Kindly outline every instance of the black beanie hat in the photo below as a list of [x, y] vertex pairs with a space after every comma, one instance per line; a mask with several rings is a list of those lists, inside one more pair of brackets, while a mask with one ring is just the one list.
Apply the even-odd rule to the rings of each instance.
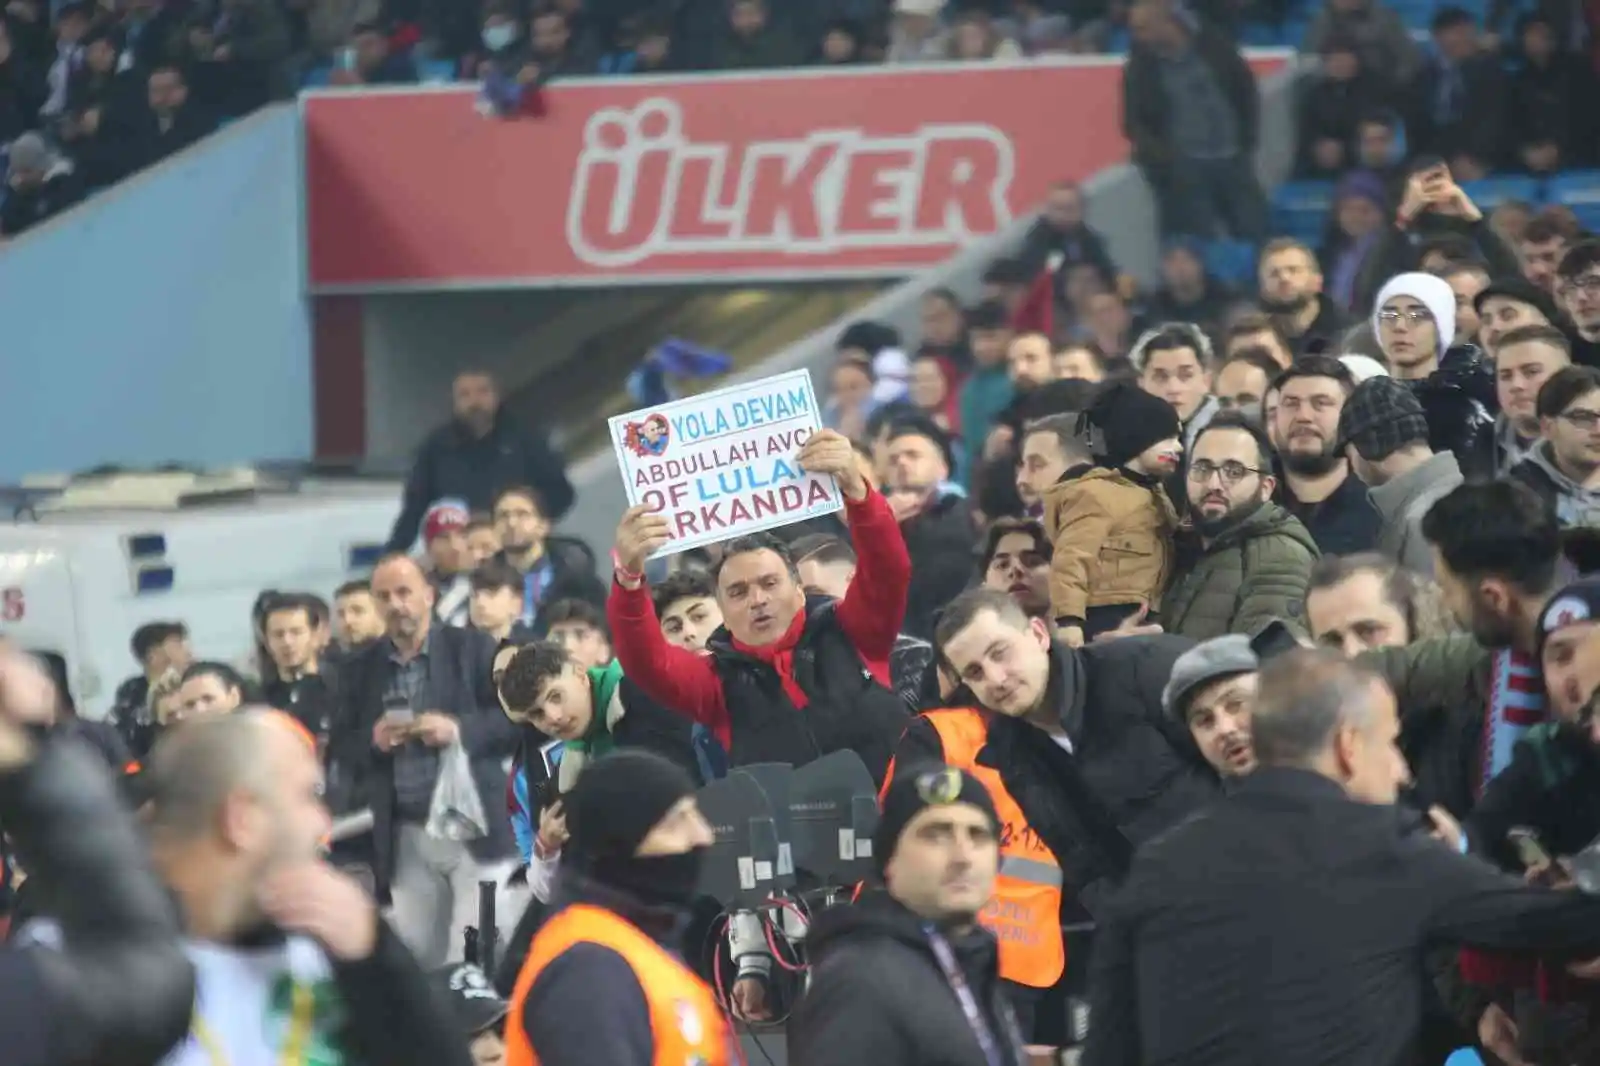
[[1181, 439], [1182, 428], [1176, 410], [1166, 401], [1129, 382], [1116, 382], [1104, 388], [1080, 418], [1080, 429], [1089, 441], [1091, 450], [1097, 461], [1109, 468], [1121, 467], [1154, 445], [1169, 439]]
[[883, 798], [880, 818], [873, 840], [873, 852], [880, 876], [889, 862], [908, 823], [919, 813], [928, 807], [964, 803], [978, 807], [989, 819], [998, 835], [1000, 827], [998, 815], [988, 790], [978, 779], [963, 770], [935, 762], [924, 762], [898, 768]]
[[576, 784], [563, 800], [569, 837], [567, 854], [581, 866], [598, 859], [630, 859], [646, 836], [679, 801], [696, 793], [696, 784], [684, 769], [663, 757], [639, 749], [622, 749], [601, 757], [583, 769]]

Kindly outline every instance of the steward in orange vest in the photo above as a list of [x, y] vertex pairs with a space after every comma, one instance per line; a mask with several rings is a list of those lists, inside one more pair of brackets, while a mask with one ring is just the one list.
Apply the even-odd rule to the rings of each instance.
[[662, 757], [640, 750], [623, 748], [596, 761], [586, 768], [565, 800], [569, 834], [550, 916], [535, 935], [512, 991], [506, 1035], [506, 1066], [729, 1066], [736, 1061], [730, 1033], [711, 990], [679, 957], [677, 944], [713, 833], [694, 802], [695, 784], [685, 771]]

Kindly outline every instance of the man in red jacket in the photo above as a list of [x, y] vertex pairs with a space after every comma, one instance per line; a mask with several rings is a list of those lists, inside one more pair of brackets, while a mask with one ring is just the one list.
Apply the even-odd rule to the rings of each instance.
[[880, 783], [906, 719], [906, 708], [890, 687], [889, 661], [905, 612], [912, 567], [889, 504], [862, 478], [849, 439], [824, 429], [810, 437], [797, 458], [802, 470], [835, 477], [843, 495], [850, 538], [858, 558], [856, 576], [843, 600], [805, 595], [786, 543], [766, 533], [727, 541], [713, 577], [725, 624], [709, 640], [705, 657], [671, 645], [662, 635], [642, 572], [646, 559], [669, 540], [667, 519], [640, 506], [628, 510], [619, 526], [614, 555], [616, 570], [607, 608], [617, 656], [626, 675], [654, 700], [708, 727], [726, 749], [731, 767], [768, 761], [800, 765], [839, 750], [855, 750]]

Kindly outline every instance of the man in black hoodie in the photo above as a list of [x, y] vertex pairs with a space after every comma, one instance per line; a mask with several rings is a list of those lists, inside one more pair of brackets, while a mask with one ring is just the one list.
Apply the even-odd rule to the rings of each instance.
[[916, 1066], [935, 1062], [957, 1066], [1025, 1066], [1029, 1061], [1022, 1034], [999, 979], [997, 941], [977, 920], [992, 893], [1000, 865], [1001, 822], [987, 789], [975, 776], [938, 763], [907, 765], [886, 791], [872, 850], [885, 888], [824, 913], [807, 936], [812, 962], [811, 982], [788, 1025], [788, 1059], [796, 1066], [832, 1066], [839, 1063], [871, 1063], [875, 1066]]

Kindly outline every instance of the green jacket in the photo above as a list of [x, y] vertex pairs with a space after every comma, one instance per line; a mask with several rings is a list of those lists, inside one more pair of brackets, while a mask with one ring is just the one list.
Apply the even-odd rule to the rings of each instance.
[[1362, 653], [1357, 660], [1384, 676], [1395, 693], [1400, 714], [1403, 719], [1413, 715], [1449, 713], [1458, 708], [1468, 709], [1481, 719], [1488, 705], [1493, 661], [1492, 652], [1481, 646], [1470, 633], [1459, 633], [1416, 642], [1403, 647], [1384, 648]]
[[1310, 570], [1320, 554], [1309, 532], [1295, 517], [1276, 504], [1268, 503], [1204, 547], [1201, 554], [1163, 601], [1162, 623], [1166, 630], [1200, 641], [1230, 633], [1253, 633], [1275, 618], [1297, 623], [1304, 617], [1304, 604]]

